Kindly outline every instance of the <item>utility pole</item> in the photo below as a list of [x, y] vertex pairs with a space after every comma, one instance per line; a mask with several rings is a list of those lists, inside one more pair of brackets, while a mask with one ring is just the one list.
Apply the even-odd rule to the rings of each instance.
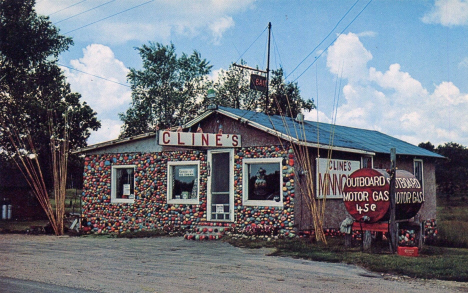
[[396, 254], [397, 249], [397, 245], [398, 231], [395, 217], [396, 207], [395, 189], [396, 175], [396, 148], [390, 148], [391, 159], [390, 182], [390, 217], [389, 224], [390, 244], [391, 252]]
[[269, 78], [270, 54], [270, 46], [271, 30], [271, 26], [272, 28], [271, 22], [269, 22], [268, 27], [268, 44], [267, 57], [266, 80], [266, 89], [265, 108], [265, 113], [268, 114], [269, 98]]

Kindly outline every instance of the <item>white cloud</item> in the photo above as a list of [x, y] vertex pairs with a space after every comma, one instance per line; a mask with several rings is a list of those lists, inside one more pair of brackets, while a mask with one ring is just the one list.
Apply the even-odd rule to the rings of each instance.
[[122, 62], [116, 58], [113, 52], [109, 47], [98, 44], [92, 44], [83, 49], [83, 57], [70, 61], [71, 67], [80, 71], [64, 68], [67, 79], [71, 86], [72, 90], [82, 94], [82, 100], [87, 102], [93, 110], [97, 112], [97, 116], [103, 126], [97, 132], [93, 132], [88, 140], [88, 144], [96, 143], [117, 138], [119, 134], [122, 123], [118, 117], [118, 112], [125, 112], [131, 100], [131, 89], [121, 84], [126, 84], [126, 77], [128, 70]]
[[468, 68], [468, 57], [465, 57], [458, 65], [459, 68]]
[[221, 17], [221, 18], [214, 20], [209, 26], [209, 27], [212, 32], [213, 38], [213, 42], [215, 45], [219, 45], [222, 37], [225, 31], [234, 26], [234, 22], [232, 18], [233, 17]]
[[131, 89], [121, 84], [126, 84], [126, 77], [128, 70], [121, 61], [117, 60], [109, 47], [98, 44], [92, 44], [83, 49], [83, 58], [72, 60], [70, 62], [71, 66], [80, 71], [67, 70], [67, 79], [71, 85], [73, 90], [82, 94], [84, 100], [96, 111], [100, 114], [108, 113], [123, 105], [127, 105], [131, 100]]
[[[39, 13], [46, 15], [59, 11], [51, 16], [52, 21], [60, 21], [73, 16], [77, 16], [59, 23], [62, 32], [74, 31], [70, 34], [76, 39], [89, 42], [97, 42], [109, 44], [121, 44], [133, 40], [144, 42], [149, 40], [160, 39], [164, 42], [170, 41], [174, 33], [191, 38], [211, 36], [210, 43], [219, 44], [224, 33], [235, 25], [232, 15], [255, 8], [255, 0], [239, 0], [235, 1], [221, 0], [204, 0], [196, 1], [174, 0], [170, 1], [164, 0], [157, 0], [138, 7], [134, 7], [146, 2], [135, 3], [131, 1], [116, 1], [96, 9], [91, 9], [106, 2], [85, 1], [72, 8], [62, 10], [71, 4], [56, 0], [45, 0], [37, 3], [36, 8]], [[89, 12], [78, 15], [77, 14], [89, 10]], [[134, 17], [136, 13], [139, 17]]]
[[101, 128], [97, 131], [93, 131], [87, 142], [89, 146], [90, 145], [107, 141], [117, 139], [119, 135], [121, 130], [121, 126], [123, 125], [122, 121], [118, 120], [107, 119], [103, 119], [102, 121], [101, 119]]
[[422, 17], [422, 22], [430, 24], [440, 24], [444, 26], [450, 26], [468, 25], [468, 0], [436, 0], [434, 5], [431, 11], [427, 13]]
[[332, 122], [330, 118], [324, 113], [321, 111], [316, 110], [318, 109], [313, 109], [312, 111], [308, 112], [304, 112], [304, 116], [305, 120], [322, 122], [325, 123], [330, 123]]
[[[401, 67], [398, 63], [393, 64], [384, 72], [372, 67], [368, 68], [367, 63], [372, 57], [371, 53], [365, 48], [356, 34], [350, 33], [339, 38], [331, 48], [332, 50], [327, 57], [327, 62], [330, 72], [340, 77], [342, 68], [343, 73], [342, 77], [347, 79], [348, 83], [343, 88], [344, 101], [338, 109], [337, 113], [337, 124], [369, 129], [374, 129], [415, 144], [425, 141], [430, 141], [436, 145], [451, 141], [457, 142], [465, 145], [468, 144], [468, 116], [466, 112], [468, 108], [468, 94], [460, 92], [459, 88], [451, 82], [443, 82], [437, 85], [431, 94], [419, 81], [415, 79], [407, 72], [401, 71]], [[316, 118], [305, 115], [309, 118]], [[328, 117], [333, 117], [329, 113]]]
[[376, 37], [378, 35], [377, 32], [371, 31], [367, 31], [359, 33], [356, 35], [359, 37]]
[[372, 54], [364, 48], [357, 35], [353, 33], [350, 33], [346, 35], [340, 35], [333, 45], [329, 48], [327, 56], [327, 65], [331, 72], [341, 77], [353, 80], [357, 80], [367, 78], [367, 73], [368, 71], [366, 67], [368, 61], [372, 60]]

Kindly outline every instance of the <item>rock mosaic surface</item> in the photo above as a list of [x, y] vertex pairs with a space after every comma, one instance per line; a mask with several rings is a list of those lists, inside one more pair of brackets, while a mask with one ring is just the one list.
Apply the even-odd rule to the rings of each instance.
[[[82, 222], [82, 229], [91, 233], [120, 233], [146, 230], [185, 231], [196, 231], [197, 225], [207, 222], [207, 155], [205, 151], [191, 150], [141, 154], [114, 154], [92, 155], [85, 158], [84, 172], [82, 217], [86, 220]], [[234, 182], [235, 221], [232, 230], [242, 233], [254, 232], [263, 235], [278, 235], [293, 238], [296, 234], [294, 230], [294, 155], [292, 149], [285, 149], [275, 146], [238, 149], [235, 151]], [[282, 207], [256, 206], [244, 206], [242, 200], [242, 163], [245, 158], [283, 158], [283, 175], [283, 203]], [[168, 161], [200, 161], [199, 204], [167, 204], [167, 165]], [[133, 203], [111, 203], [111, 174], [113, 165], [135, 165], [135, 199]]]

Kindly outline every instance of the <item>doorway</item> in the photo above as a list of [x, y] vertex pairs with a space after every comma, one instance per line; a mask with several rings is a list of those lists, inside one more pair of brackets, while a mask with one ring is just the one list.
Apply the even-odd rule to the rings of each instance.
[[223, 221], [232, 222], [234, 213], [234, 190], [233, 183], [234, 179], [233, 172], [233, 167], [234, 163], [233, 160], [234, 154], [233, 149], [225, 150], [212, 150], [208, 151], [208, 183], [207, 206], [208, 220], [213, 221]]

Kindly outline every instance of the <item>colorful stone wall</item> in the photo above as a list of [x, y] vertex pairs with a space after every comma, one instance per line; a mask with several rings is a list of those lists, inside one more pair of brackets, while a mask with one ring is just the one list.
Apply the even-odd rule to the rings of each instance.
[[[235, 155], [235, 168], [234, 172], [235, 188], [235, 212], [237, 233], [255, 236], [262, 236], [266, 237], [273, 236], [280, 236], [295, 237], [296, 233], [294, 229], [294, 199], [295, 195], [294, 174], [294, 155], [292, 149], [285, 149], [275, 146], [268, 147], [257, 147], [245, 148], [239, 151]], [[283, 158], [283, 185], [282, 189], [283, 195], [283, 207], [256, 206], [244, 206], [242, 203], [242, 170], [243, 160], [250, 158]]]
[[[206, 160], [206, 154], [199, 151], [177, 151], [149, 154], [115, 154], [93, 155], [86, 158], [84, 172], [82, 217], [86, 219], [82, 224], [84, 231], [88, 230], [94, 233], [120, 233], [128, 231], [155, 230], [173, 231], [179, 229], [186, 229], [199, 222], [206, 220], [206, 185], [207, 181]], [[167, 161], [196, 161], [200, 160], [200, 203], [196, 205], [167, 204], [166, 196], [167, 192]], [[135, 165], [135, 203], [111, 203], [111, 173], [112, 165]]]
[[[85, 158], [83, 192], [82, 198], [83, 202], [82, 213], [83, 218], [82, 229], [93, 233], [121, 233], [129, 231], [159, 230], [170, 231], [184, 231], [192, 229], [207, 220], [206, 210], [207, 198], [207, 157], [205, 151], [193, 150], [189, 151], [176, 151], [145, 154], [112, 154], [92, 155]], [[234, 189], [235, 215], [234, 230], [240, 233], [256, 235], [273, 235], [295, 237], [294, 224], [294, 155], [292, 150], [285, 150], [280, 147], [271, 146], [269, 147], [256, 147], [239, 149], [235, 151], [234, 177], [235, 191]], [[242, 201], [242, 166], [244, 158], [283, 158], [283, 207], [253, 206], [243, 206]], [[167, 204], [167, 161], [200, 161], [200, 175], [199, 204]], [[112, 165], [135, 165], [135, 203], [111, 203], [111, 179]]]

